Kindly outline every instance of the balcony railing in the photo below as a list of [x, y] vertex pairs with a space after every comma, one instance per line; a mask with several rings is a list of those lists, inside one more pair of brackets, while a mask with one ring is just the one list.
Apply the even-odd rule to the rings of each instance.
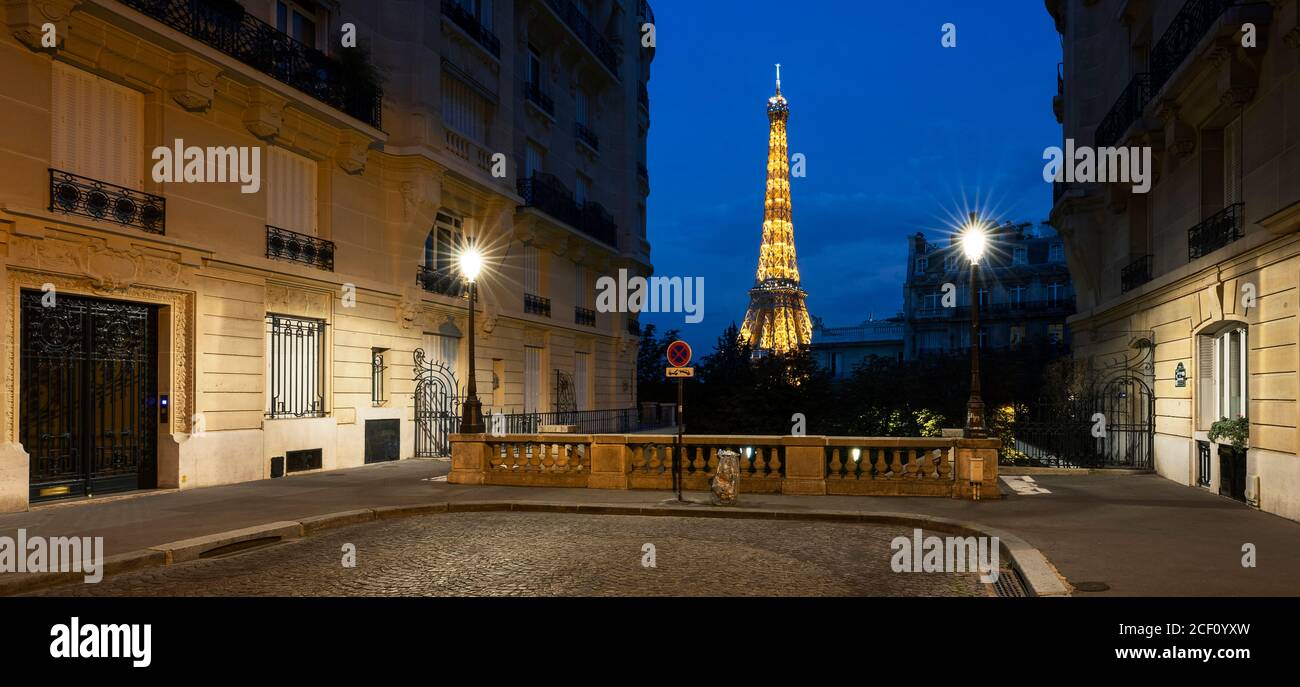
[[1170, 24], [1168, 28], [1150, 52], [1151, 84], [1153, 93], [1160, 90], [1206, 34], [1229, 8], [1237, 4], [1237, 0], [1188, 0]]
[[501, 54], [501, 46], [499, 38], [482, 24], [470, 11], [454, 0], [441, 0], [441, 12], [495, 57], [500, 58]]
[[546, 94], [542, 90], [538, 84], [530, 82], [524, 82], [524, 93], [525, 99], [535, 105], [549, 116], [554, 117], [555, 109], [553, 100]]
[[165, 198], [54, 169], [49, 169], [50, 193], [49, 211], [72, 214], [134, 227], [150, 233], [165, 234]]
[[551, 299], [525, 293], [524, 296], [524, 310], [526, 314], [531, 314], [551, 318]]
[[1098, 127], [1095, 134], [1096, 147], [1111, 147], [1116, 145], [1132, 124], [1140, 119], [1152, 96], [1152, 81], [1150, 73], [1140, 73], [1133, 76], [1129, 84], [1124, 90], [1110, 111]]
[[416, 279], [417, 284], [426, 292], [456, 298], [465, 296], [464, 280], [447, 269], [435, 269], [426, 265], [420, 265], [417, 270]]
[[381, 127], [382, 91], [374, 76], [372, 66], [362, 63], [342, 62], [291, 38], [274, 27], [247, 13], [235, 2], [216, 3], [209, 0], [122, 0], [124, 4], [243, 62], [325, 103], [377, 128]]
[[266, 257], [274, 259], [296, 262], [333, 272], [336, 247], [334, 242], [269, 225], [266, 225]]
[[575, 306], [575, 325], [594, 327], [596, 324], [596, 311], [579, 306]]
[[616, 76], [619, 72], [619, 57], [617, 52], [610, 42], [604, 38], [592, 23], [576, 5], [569, 0], [545, 0], [546, 4], [551, 8], [590, 51]]
[[599, 137], [589, 127], [580, 122], [575, 124], [575, 137], [595, 151], [599, 151]]
[[1151, 281], [1153, 276], [1152, 271], [1153, 257], [1148, 254], [1135, 260], [1121, 271], [1121, 293], [1127, 293]]
[[536, 174], [532, 177], [518, 179], [518, 193], [524, 200], [524, 206], [535, 208], [597, 240], [612, 246], [617, 246], [617, 226], [613, 219], [600, 204], [592, 202], [579, 205], [565, 186], [550, 174]]
[[1238, 203], [1227, 207], [1189, 230], [1188, 234], [1189, 260], [1195, 260], [1244, 237], [1244, 204]]

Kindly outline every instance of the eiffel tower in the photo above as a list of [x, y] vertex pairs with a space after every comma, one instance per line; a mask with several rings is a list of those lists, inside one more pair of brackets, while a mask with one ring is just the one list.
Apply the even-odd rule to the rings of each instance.
[[806, 292], [801, 288], [794, 241], [791, 204], [789, 158], [787, 142], [788, 102], [781, 93], [780, 65], [777, 64], [776, 95], [769, 99], [767, 108], [770, 126], [763, 234], [756, 283], [750, 294], [750, 303], [739, 337], [752, 347], [756, 356], [772, 354], [784, 355], [810, 344], [812, 336], [811, 320], [806, 305]]

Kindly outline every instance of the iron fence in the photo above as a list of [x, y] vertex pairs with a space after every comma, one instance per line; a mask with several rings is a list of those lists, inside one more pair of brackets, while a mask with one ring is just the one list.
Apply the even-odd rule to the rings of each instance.
[[266, 225], [266, 257], [274, 259], [296, 262], [329, 271], [333, 272], [336, 247], [335, 242], [273, 226]]
[[1194, 260], [1209, 254], [1244, 237], [1243, 214], [1244, 204], [1237, 203], [1229, 206], [1189, 230], [1188, 235], [1189, 260]]
[[67, 172], [51, 168], [49, 172], [50, 211], [78, 215], [135, 227], [144, 231], [161, 235], [165, 233], [165, 198]]
[[322, 320], [299, 318], [271, 314], [267, 317], [270, 402], [267, 418], [286, 418], [323, 417], [325, 413], [325, 333], [326, 323]]
[[1098, 127], [1095, 134], [1096, 147], [1111, 147], [1117, 144], [1132, 124], [1140, 119], [1152, 96], [1152, 82], [1150, 73], [1140, 73], [1134, 75], [1109, 112]]
[[501, 46], [500, 39], [486, 27], [466, 8], [454, 0], [441, 0], [441, 12], [495, 57], [500, 58], [501, 54]]
[[1145, 255], [1132, 262], [1121, 271], [1121, 293], [1126, 293], [1151, 281], [1153, 277], [1152, 272], [1153, 256]]
[[551, 317], [551, 299], [525, 293], [524, 296], [524, 309], [525, 313], [547, 317]]

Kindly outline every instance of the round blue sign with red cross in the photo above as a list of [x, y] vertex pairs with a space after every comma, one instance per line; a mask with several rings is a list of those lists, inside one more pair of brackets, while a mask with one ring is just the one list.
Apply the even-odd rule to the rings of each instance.
[[667, 349], [667, 359], [672, 367], [681, 368], [686, 367], [690, 362], [692, 358], [692, 348], [684, 341], [678, 340], [670, 344]]

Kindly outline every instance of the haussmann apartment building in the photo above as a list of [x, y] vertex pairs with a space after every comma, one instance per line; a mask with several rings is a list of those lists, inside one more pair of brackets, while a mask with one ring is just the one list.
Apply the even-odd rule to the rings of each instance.
[[[603, 274], [650, 273], [645, 217], [650, 49], [642, 45], [642, 26], [653, 21], [648, 4], [621, 0], [244, 0], [16, 0], [0, 4], [0, 324], [5, 359], [0, 368], [0, 513], [45, 500], [148, 488], [192, 488], [445, 453], [472, 363], [485, 411], [545, 422], [548, 411], [616, 427], [635, 404], [636, 323], [628, 314], [595, 312], [594, 283]], [[488, 257], [477, 289], [476, 360], [469, 361], [466, 286], [455, 266], [457, 251], [473, 241]], [[171, 180], [157, 172], [159, 147], [179, 151], [193, 166]], [[231, 180], [258, 159], [260, 185]]]
[[[1300, 460], [1297, 456], [1297, 355], [1300, 260], [1300, 2], [1289, 0], [1241, 3], [1226, 0], [1046, 0], [1062, 40], [1064, 58], [1055, 107], [1066, 137], [1079, 146], [1151, 148], [1155, 181], [1148, 194], [1135, 193], [1127, 183], [1057, 184], [1053, 221], [1065, 241], [1080, 312], [1069, 321], [1077, 357], [1100, 367], [1134, 363], [1128, 373], [1142, 378], [1153, 399], [1153, 468], [1162, 476], [1192, 488], [1206, 489], [1291, 519], [1300, 520]], [[1250, 428], [1240, 447], [1228, 438], [1209, 439], [1215, 421], [1242, 419]]]

